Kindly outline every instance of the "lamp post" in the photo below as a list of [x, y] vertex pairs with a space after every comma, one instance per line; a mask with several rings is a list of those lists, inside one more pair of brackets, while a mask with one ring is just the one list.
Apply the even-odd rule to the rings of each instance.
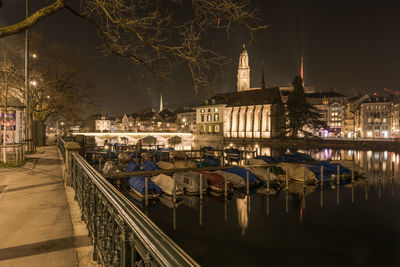
[[[27, 143], [27, 147], [25, 148], [29, 151], [32, 151], [33, 149], [31, 141], [31, 132], [30, 114], [29, 95], [29, 31], [27, 28], [25, 31], [25, 140]], [[25, 14], [27, 19], [29, 15], [29, 0], [26, 0], [25, 2], [26, 4]]]

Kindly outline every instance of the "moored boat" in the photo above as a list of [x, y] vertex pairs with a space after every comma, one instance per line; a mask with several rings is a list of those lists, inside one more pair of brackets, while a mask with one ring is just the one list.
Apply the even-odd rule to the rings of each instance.
[[[220, 174], [214, 172], [200, 171], [196, 171], [199, 173], [203, 175], [207, 180], [208, 188], [210, 188], [212, 194], [219, 195], [223, 194], [225, 189], [225, 177]], [[228, 179], [227, 182], [227, 186], [228, 190], [232, 187], [231, 183]]]
[[203, 193], [206, 191], [207, 187], [207, 181], [205, 177], [200, 175], [201, 174], [200, 173], [192, 171], [188, 171], [190, 172], [179, 172], [175, 173], [176, 183], [179, 189], [184, 190], [186, 193], [191, 194], [199, 194], [200, 192], [200, 176], [202, 177], [202, 189]]
[[[172, 177], [164, 174], [160, 174], [151, 178], [151, 181], [157, 185], [162, 191], [164, 193], [171, 196], [174, 194], [174, 182]], [[182, 195], [182, 190], [179, 190], [177, 185], [175, 185], [175, 194], [178, 195]]]
[[[145, 193], [146, 195], [145, 188], [145, 177], [143, 176], [133, 176], [128, 179], [128, 183], [130, 187], [130, 193], [134, 193], [135, 194], [141, 198], [145, 198]], [[148, 180], [148, 197], [149, 199], [158, 198], [161, 192], [161, 189], [154, 183], [149, 179]]]

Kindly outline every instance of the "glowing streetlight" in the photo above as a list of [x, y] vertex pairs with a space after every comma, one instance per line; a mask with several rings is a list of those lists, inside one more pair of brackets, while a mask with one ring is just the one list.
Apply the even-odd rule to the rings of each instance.
[[34, 86], [38, 85], [37, 84], [37, 82], [35, 81], [31, 81], [30, 84]]
[[32, 58], [37, 58], [38, 57], [37, 54], [33, 53], [32, 56]]

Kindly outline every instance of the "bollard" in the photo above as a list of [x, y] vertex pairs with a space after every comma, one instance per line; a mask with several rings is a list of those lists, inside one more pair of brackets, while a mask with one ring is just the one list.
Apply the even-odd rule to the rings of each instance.
[[268, 167], [267, 172], [267, 194], [269, 194], [270, 190], [270, 179], [269, 181], [270, 177], [270, 170]]
[[173, 230], [176, 230], [176, 206], [174, 202], [173, 211]]
[[[176, 177], [174, 172], [173, 177], [173, 202], [176, 203]], [[175, 205], [174, 206], [175, 208]]]
[[289, 173], [289, 169], [286, 169], [285, 182], [286, 191], [288, 191], [288, 181]]
[[251, 208], [250, 201], [250, 195], [248, 195], [246, 196], [247, 200], [247, 212], [250, 213], [250, 206]]
[[354, 183], [355, 177], [354, 168], [355, 170], [354, 163], [354, 154], [353, 154], [352, 169], [352, 183]]
[[323, 185], [324, 181], [323, 172], [323, 166], [321, 166], [321, 173], [320, 190], [321, 190], [320, 193], [321, 191], [320, 195], [321, 193], [320, 200], [320, 206], [323, 207]]
[[324, 180], [323, 175], [323, 166], [321, 166], [321, 170], [319, 171], [321, 171], [320, 182], [321, 187], [323, 187], [323, 181], [324, 183], [323, 178]]
[[285, 206], [285, 210], [287, 214], [288, 212], [288, 191], [286, 190], [285, 200], [286, 198]]
[[203, 198], [203, 178], [201, 173], [200, 175], [200, 179], [199, 183], [200, 189], [199, 188], [200, 200], [204, 199]]
[[378, 199], [381, 199], [381, 184], [379, 181], [378, 186]]
[[392, 162], [391, 172], [392, 184], [394, 179], [395, 173], [395, 166], [393, 160]]
[[224, 208], [224, 220], [227, 221], [227, 202], [225, 197]]
[[228, 193], [227, 190], [227, 175], [225, 172], [224, 177], [224, 191], [225, 201], [226, 201]]
[[337, 168], [337, 182], [336, 180], [337, 184], [337, 187], [341, 186], [340, 185], [340, 166], [338, 163]]
[[247, 169], [247, 173], [246, 186], [246, 194], [249, 195], [249, 186], [250, 188], [249, 181], [249, 172]]
[[200, 226], [202, 226], [202, 222], [203, 212], [202, 199], [200, 199], [200, 205], [199, 214], [200, 212], [199, 217], [199, 222]]
[[392, 177], [391, 182], [392, 196], [393, 198], [394, 196], [394, 180]]
[[146, 175], [145, 180], [145, 205], [148, 206], [148, 178]]

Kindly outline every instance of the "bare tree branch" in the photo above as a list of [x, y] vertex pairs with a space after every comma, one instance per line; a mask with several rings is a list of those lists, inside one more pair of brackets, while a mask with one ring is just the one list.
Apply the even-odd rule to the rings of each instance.
[[55, 2], [35, 12], [27, 18], [22, 21], [10, 26], [2, 27], [0, 29], [0, 38], [12, 35], [23, 31], [32, 27], [39, 21], [44, 18], [57, 12], [63, 8], [66, 1], [67, 0], [56, 0]]

